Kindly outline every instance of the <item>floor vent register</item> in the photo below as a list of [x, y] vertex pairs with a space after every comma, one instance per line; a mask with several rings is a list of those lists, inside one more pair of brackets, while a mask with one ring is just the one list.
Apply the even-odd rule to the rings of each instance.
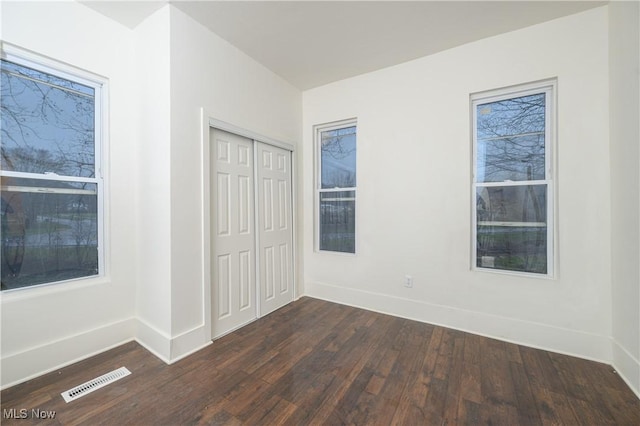
[[61, 393], [64, 400], [68, 403], [98, 389], [108, 385], [118, 380], [131, 374], [131, 373], [125, 366], [84, 383], [71, 389]]

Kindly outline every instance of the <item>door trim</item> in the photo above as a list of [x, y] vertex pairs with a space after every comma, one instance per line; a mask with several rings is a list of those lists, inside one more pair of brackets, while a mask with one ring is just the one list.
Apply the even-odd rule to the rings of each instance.
[[[213, 338], [211, 297], [212, 293], [211, 260], [212, 245], [211, 232], [211, 223], [210, 198], [211, 194], [210, 179], [212, 168], [210, 160], [210, 129], [214, 128], [248, 138], [256, 142], [260, 142], [290, 151], [291, 155], [291, 166], [292, 174], [291, 178], [292, 222], [292, 251], [293, 273], [292, 281], [293, 289], [293, 300], [297, 300], [301, 296], [298, 288], [297, 245], [297, 216], [296, 193], [297, 189], [296, 180], [296, 163], [295, 145], [274, 139], [224, 121], [214, 118], [205, 108], [201, 108], [201, 179], [202, 191], [201, 195], [202, 211], [202, 272], [203, 323], [206, 336]], [[260, 314], [260, 308], [258, 304], [258, 318]]]
[[260, 142], [294, 152], [294, 145], [264, 136], [254, 132], [214, 118], [208, 117], [209, 128], [214, 128], [238, 135], [255, 141]]

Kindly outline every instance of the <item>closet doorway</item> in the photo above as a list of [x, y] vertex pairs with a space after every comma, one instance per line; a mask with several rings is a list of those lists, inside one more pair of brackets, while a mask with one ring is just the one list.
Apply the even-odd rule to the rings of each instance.
[[220, 337], [291, 302], [294, 296], [292, 204], [292, 154], [289, 150], [213, 127], [210, 130], [210, 211], [211, 249], [210, 267], [211, 287], [212, 338]]

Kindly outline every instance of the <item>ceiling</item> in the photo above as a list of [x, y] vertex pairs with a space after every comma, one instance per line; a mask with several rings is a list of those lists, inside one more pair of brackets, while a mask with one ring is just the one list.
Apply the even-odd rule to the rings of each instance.
[[586, 10], [608, 3], [601, 1], [321, 1], [203, 1], [176, 0], [172, 1], [80, 1], [85, 5], [131, 28], [168, 3], [173, 5], [300, 89], [304, 90], [353, 76], [391, 66], [477, 40]]

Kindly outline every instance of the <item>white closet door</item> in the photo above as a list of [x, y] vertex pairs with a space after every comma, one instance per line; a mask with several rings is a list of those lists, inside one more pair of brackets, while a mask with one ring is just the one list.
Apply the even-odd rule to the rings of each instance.
[[286, 150], [262, 143], [256, 142], [257, 197], [258, 207], [257, 211], [259, 224], [258, 235], [259, 280], [260, 286], [260, 316], [264, 316], [285, 305], [293, 300], [293, 242], [291, 188], [291, 152]]
[[219, 337], [255, 319], [257, 314], [256, 304], [255, 249], [254, 187], [253, 140], [215, 129], [211, 129], [211, 185], [212, 193], [210, 210], [211, 214], [212, 250], [211, 268], [212, 286], [212, 337]]

